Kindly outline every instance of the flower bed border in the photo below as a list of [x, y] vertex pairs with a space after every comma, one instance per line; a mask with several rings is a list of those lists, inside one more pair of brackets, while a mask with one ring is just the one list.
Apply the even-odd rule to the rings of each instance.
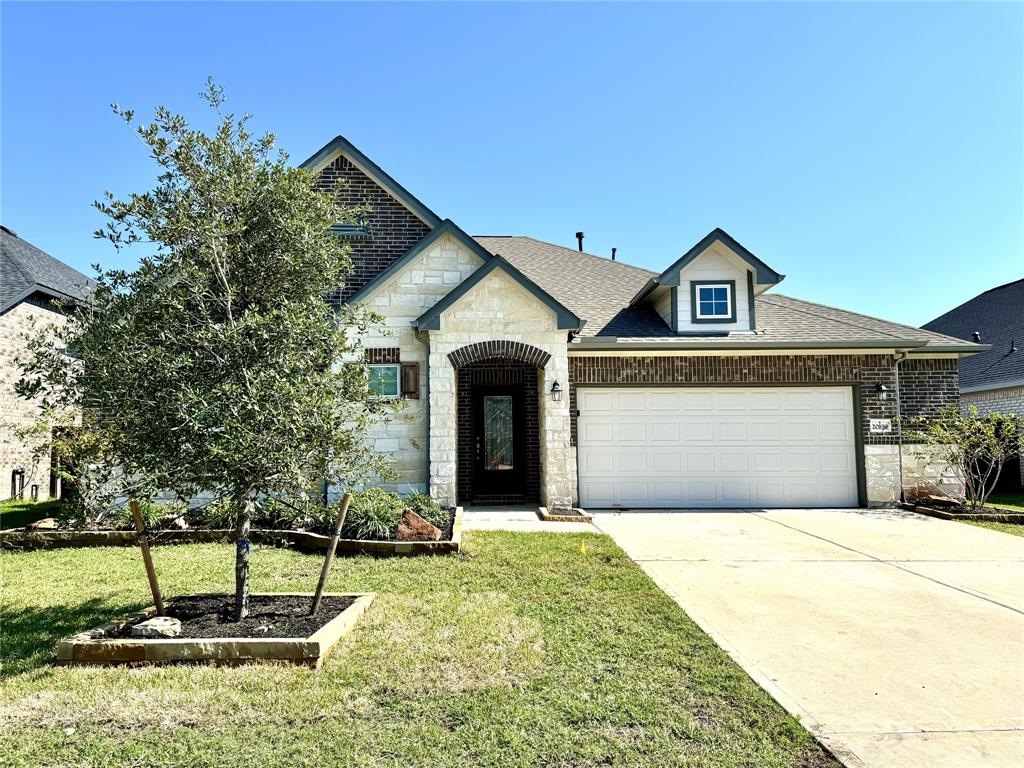
[[[374, 599], [373, 593], [324, 593], [330, 596], [355, 596], [355, 601], [313, 634], [306, 637], [274, 638], [229, 637], [225, 638], [159, 638], [109, 637], [124, 627], [156, 615], [156, 608], [152, 607], [60, 641], [56, 648], [56, 663], [60, 665], [107, 665], [203, 662], [232, 665], [261, 660], [284, 662], [319, 668], [324, 660], [342, 638], [351, 632]], [[252, 593], [256, 595], [280, 594], [313, 598], [312, 593]], [[185, 595], [184, 597], [200, 597], [206, 595]]]
[[543, 521], [548, 522], [592, 523], [592, 515], [581, 509], [576, 507], [578, 514], [565, 515], [549, 512], [546, 506], [540, 506], [538, 509], [538, 515]]
[[939, 509], [922, 505], [907, 505], [904, 507], [920, 514], [941, 519], [978, 522], [984, 521], [1017, 524], [1024, 524], [1024, 512], [1016, 512], [1009, 510], [999, 513], [977, 513], [952, 511]]
[[[21, 529], [0, 530], [0, 550], [22, 550], [119, 546], [138, 546], [137, 534], [133, 531], [84, 530], [80, 531], [28, 531]], [[463, 518], [463, 507], [455, 507], [451, 539], [438, 541], [404, 542], [389, 540], [370, 540], [340, 539], [336, 553], [413, 556], [458, 553], [461, 549]], [[299, 551], [318, 553], [326, 552], [332, 537], [305, 531], [255, 529], [250, 532], [250, 540], [255, 543], [285, 542]], [[194, 543], [215, 543], [231, 541], [235, 531], [227, 529], [187, 529], [151, 532], [149, 539], [150, 545]]]

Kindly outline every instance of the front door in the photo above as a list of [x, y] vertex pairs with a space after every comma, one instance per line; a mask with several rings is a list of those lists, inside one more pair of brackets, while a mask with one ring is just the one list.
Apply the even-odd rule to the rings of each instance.
[[475, 459], [473, 477], [473, 495], [476, 500], [498, 497], [521, 496], [525, 494], [524, 417], [523, 411], [524, 391], [523, 385], [502, 385], [498, 386], [478, 386], [473, 389], [473, 415]]

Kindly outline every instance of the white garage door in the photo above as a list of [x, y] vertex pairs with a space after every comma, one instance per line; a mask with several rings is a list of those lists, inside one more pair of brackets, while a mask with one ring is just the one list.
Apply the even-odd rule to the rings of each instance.
[[578, 388], [578, 450], [580, 501], [583, 508], [738, 507], [788, 507], [857, 506], [857, 487], [853, 399], [850, 387]]

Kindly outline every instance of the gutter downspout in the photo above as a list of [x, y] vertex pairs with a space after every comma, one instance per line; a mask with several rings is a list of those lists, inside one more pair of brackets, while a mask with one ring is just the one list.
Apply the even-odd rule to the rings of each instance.
[[416, 329], [414, 333], [416, 339], [425, 345], [426, 353], [426, 363], [424, 367], [425, 411], [426, 434], [425, 455], [425, 492], [429, 495], [431, 491], [430, 484], [431, 454], [430, 391], [430, 350], [429, 333]]
[[903, 454], [902, 415], [899, 367], [909, 356], [909, 352], [903, 352], [896, 357], [893, 368], [895, 380], [895, 388], [897, 416], [898, 460], [900, 488], [900, 503], [905, 505], [906, 501], [904, 487]]

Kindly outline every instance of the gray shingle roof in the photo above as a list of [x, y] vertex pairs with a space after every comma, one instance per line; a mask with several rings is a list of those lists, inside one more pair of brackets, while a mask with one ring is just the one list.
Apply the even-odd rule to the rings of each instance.
[[932, 348], [954, 347], [967, 349], [972, 346], [956, 338], [774, 293], [767, 293], [755, 299], [757, 334], [737, 333], [696, 337], [673, 334], [665, 322], [647, 305], [629, 307], [630, 301], [657, 273], [616, 261], [526, 237], [514, 236], [476, 236], [476, 240], [490, 252], [500, 254], [556, 299], [587, 322], [580, 337], [592, 343], [602, 339], [653, 344], [685, 342], [694, 346], [711, 343], [716, 346], [831, 345], [857, 344], [882, 346], [896, 342], [920, 342]]
[[[923, 328], [971, 341], [975, 331], [980, 333], [981, 343], [991, 345], [991, 349], [961, 361], [960, 367], [961, 388], [982, 388], [1010, 382], [1024, 381], [1024, 278], [986, 291], [926, 324]], [[1017, 351], [1011, 351], [1016, 344]]]
[[84, 275], [22, 239], [5, 227], [0, 230], [0, 313], [5, 312], [19, 302], [37, 292], [56, 298], [84, 299], [92, 282]]

